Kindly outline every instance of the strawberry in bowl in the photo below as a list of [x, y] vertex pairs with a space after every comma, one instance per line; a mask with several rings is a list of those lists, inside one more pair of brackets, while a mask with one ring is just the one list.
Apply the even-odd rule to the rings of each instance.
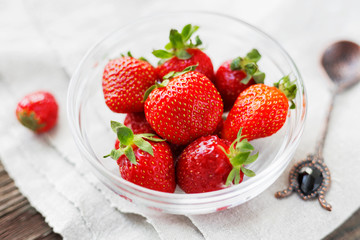
[[170, 31], [169, 38], [170, 42], [165, 46], [165, 50], [154, 50], [153, 55], [161, 59], [157, 68], [156, 69], [158, 74], [161, 79], [167, 74], [172, 71], [179, 72], [186, 68], [190, 66], [197, 65], [196, 71], [201, 73], [208, 77], [212, 82], [214, 79], [214, 74], [213, 65], [211, 60], [199, 47], [203, 43], [197, 35], [194, 42], [190, 39], [194, 33], [198, 30], [199, 27], [188, 24], [182, 30], [180, 34], [175, 28]]
[[179, 73], [171, 72], [164, 77], [170, 78], [165, 80], [161, 84], [157, 84], [148, 90], [145, 96], [145, 115], [147, 120], [158, 135], [166, 139], [171, 143], [181, 145], [187, 144], [199, 137], [213, 133], [222, 119], [223, 109], [223, 104], [219, 93], [211, 81], [203, 74], [193, 71], [197, 66], [192, 66]]
[[216, 87], [220, 93], [224, 103], [224, 110], [228, 111], [231, 109], [240, 93], [248, 87], [254, 84], [259, 83], [264, 83], [265, 74], [259, 70], [257, 63], [261, 57], [260, 53], [256, 49], [252, 49], [244, 58], [240, 57], [237, 57], [232, 60], [225, 61], [217, 70], [215, 79], [214, 83]]
[[110, 157], [117, 161], [117, 162], [121, 176], [126, 180], [135, 184], [154, 190], [171, 193], [175, 191], [175, 172], [174, 163], [169, 145], [164, 140], [157, 137], [153, 134], [134, 134], [132, 130], [120, 123], [112, 120], [111, 127], [118, 137], [115, 147], [110, 154], [103, 157]]
[[152, 86], [157, 79], [157, 75], [154, 67], [144, 60], [133, 58], [129, 51], [128, 56], [123, 56], [119, 58], [110, 60], [106, 65], [103, 71], [102, 85], [105, 101], [110, 110], [117, 113], [122, 113], [143, 112], [144, 103], [142, 102], [145, 91], [151, 86]]
[[297, 87], [294, 81], [290, 81], [289, 76], [285, 76], [276, 83], [274, 87], [263, 84], [256, 84], [251, 86], [242, 92], [237, 99], [226, 120], [222, 132], [222, 138], [232, 141], [236, 138], [238, 132], [242, 127], [244, 136], [249, 140], [271, 136], [281, 129], [285, 122], [286, 121], [289, 108], [289, 100], [291, 104], [290, 108], [296, 108], [292, 100], [296, 97]]
[[241, 130], [240, 130], [234, 142], [222, 139], [215, 135], [202, 137], [196, 140], [187, 146], [180, 156], [177, 165], [176, 173], [177, 181], [182, 190], [187, 193], [199, 193], [219, 190], [228, 187], [233, 184], [238, 184], [242, 182], [244, 174], [249, 177], [255, 176], [254, 172], [246, 168], [245, 165], [252, 163], [257, 159], [259, 153], [253, 154], [254, 148], [241, 134]]

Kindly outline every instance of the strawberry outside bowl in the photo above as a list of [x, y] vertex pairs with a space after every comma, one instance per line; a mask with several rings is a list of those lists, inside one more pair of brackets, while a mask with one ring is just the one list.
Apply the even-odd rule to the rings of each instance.
[[[292, 59], [278, 43], [265, 33], [245, 22], [235, 18], [215, 13], [201, 12], [175, 12], [175, 13], [160, 15], [144, 18], [120, 28], [106, 37], [89, 50], [77, 68], [70, 82], [68, 93], [68, 119], [75, 142], [82, 156], [89, 164], [90, 168], [99, 179], [103, 183], [118, 195], [134, 203], [140, 208], [148, 208], [163, 212], [175, 214], [201, 214], [213, 212], [233, 207], [246, 202], [263, 192], [279, 177], [291, 160], [300, 140], [303, 131], [306, 114], [306, 95], [302, 79], [299, 72]], [[215, 70], [226, 60], [245, 55], [249, 51], [254, 48], [258, 49], [262, 56], [258, 63], [261, 70], [266, 73], [265, 84], [271, 85], [282, 77], [289, 74], [292, 79], [296, 79], [298, 90], [295, 100], [296, 109], [290, 110], [285, 125], [275, 134], [266, 138], [251, 141], [259, 155], [259, 159], [247, 167], [256, 172], [256, 176], [251, 178], [245, 177], [242, 183], [218, 191], [194, 194], [184, 194], [178, 186], [175, 193], [165, 193], [144, 188], [122, 179], [116, 162], [110, 158], [103, 158], [114, 146], [115, 136], [110, 127], [110, 120], [123, 122], [126, 115], [112, 112], [105, 104], [102, 89], [102, 75], [104, 67], [109, 60], [131, 51], [132, 55], [136, 57], [142, 56], [155, 66], [157, 59], [150, 53], [155, 49], [161, 49], [168, 41], [169, 30], [173, 28], [180, 29], [188, 23], [199, 26], [198, 34], [203, 42], [204, 50], [212, 60]]]

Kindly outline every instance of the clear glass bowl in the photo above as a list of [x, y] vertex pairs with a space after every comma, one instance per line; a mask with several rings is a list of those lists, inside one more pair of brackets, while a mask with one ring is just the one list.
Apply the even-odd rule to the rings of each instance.
[[[110, 34], [88, 51], [76, 70], [71, 80], [68, 92], [68, 116], [73, 136], [83, 158], [87, 160], [96, 176], [108, 187], [120, 196], [135, 203], [141, 208], [148, 208], [164, 212], [176, 214], [198, 214], [214, 212], [239, 205], [257, 196], [272, 184], [284, 170], [290, 161], [299, 143], [303, 130], [306, 113], [306, 95], [302, 79], [293, 61], [282, 47], [269, 36], [258, 29], [241, 20], [220, 14], [201, 12], [180, 12], [164, 15], [158, 15], [146, 18], [125, 26]], [[258, 160], [248, 167], [258, 174], [252, 178], [245, 178], [241, 184], [217, 191], [197, 194], [184, 194], [178, 188], [174, 194], [160, 192], [144, 188], [124, 180], [120, 176], [116, 161], [108, 158], [104, 159], [103, 156], [109, 153], [114, 144], [115, 135], [110, 128], [110, 120], [123, 121], [125, 115], [111, 112], [104, 103], [101, 81], [103, 69], [109, 59], [116, 58], [130, 50], [135, 57], [143, 56], [148, 59], [151, 63], [156, 64], [157, 60], [151, 53], [153, 49], [161, 49], [168, 41], [168, 35], [171, 28], [179, 29], [189, 23], [200, 26], [198, 32], [205, 46], [205, 51], [212, 59], [215, 71], [223, 61], [239, 56], [243, 56], [253, 48], [257, 48], [262, 55], [259, 65], [262, 71], [266, 73], [265, 84], [271, 84], [289, 73], [292, 79], [297, 79], [298, 94], [295, 100], [296, 109], [289, 111], [289, 115], [285, 124], [279, 132], [270, 137], [252, 141], [252, 143], [260, 153]]]

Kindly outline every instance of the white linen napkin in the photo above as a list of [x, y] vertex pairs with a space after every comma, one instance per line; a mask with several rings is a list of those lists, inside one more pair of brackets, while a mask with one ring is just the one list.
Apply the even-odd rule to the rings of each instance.
[[[354, 124], [360, 120], [360, 113], [356, 106], [360, 96], [360, 85], [338, 96], [325, 149], [325, 161], [332, 173], [332, 186], [326, 198], [333, 206], [333, 211], [329, 213], [322, 209], [316, 201], [303, 201], [295, 195], [283, 200], [276, 200], [272, 194], [287, 187], [289, 169], [266, 191], [246, 204], [218, 213], [196, 216], [179, 216], [145, 212], [114, 194], [97, 180], [86, 168], [86, 164], [81, 160], [72, 140], [66, 120], [66, 93], [69, 77], [88, 48], [109, 32], [139, 17], [162, 11], [189, 9], [216, 11], [240, 18], [256, 25], [276, 38], [295, 60], [303, 76], [308, 93], [308, 116], [303, 138], [293, 162], [303, 159], [312, 152], [321, 129], [329, 98], [326, 76], [320, 71], [319, 56], [326, 45], [337, 39], [346, 38], [360, 42], [360, 32], [356, 31], [360, 18], [356, 11], [360, 6], [357, 1], [332, 2], [326, 1], [308, 2], [282, 1], [182, 1], [181, 5], [174, 1], [114, 1], [86, 0], [52, 2], [36, 0], [25, 1], [0, 1], [0, 37], [0, 99], [2, 106], [0, 128], [0, 157], [6, 169], [33, 206], [43, 214], [51, 227], [67, 239], [136, 239], [140, 238], [157, 239], [223, 239], [317, 239], [323, 237], [337, 227], [359, 207], [360, 197], [360, 179], [358, 174], [360, 166], [357, 162], [360, 155], [358, 133], [360, 127]], [[51, 132], [42, 136], [35, 136], [17, 123], [14, 114], [17, 101], [24, 95], [40, 88], [53, 92], [60, 104], [60, 116], [58, 126]]]

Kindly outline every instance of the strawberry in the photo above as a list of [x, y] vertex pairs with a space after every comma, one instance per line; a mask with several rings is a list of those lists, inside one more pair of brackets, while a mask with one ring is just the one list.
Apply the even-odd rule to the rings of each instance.
[[146, 133], [155, 133], [155, 131], [151, 128], [150, 124], [146, 120], [144, 112], [141, 112], [137, 113], [128, 113], [125, 118], [124, 123], [124, 125], [131, 129], [135, 134]]
[[239, 129], [243, 127], [243, 134], [249, 141], [255, 139], [270, 136], [278, 131], [284, 124], [286, 120], [289, 106], [289, 99], [292, 103], [291, 108], [295, 107], [293, 100], [296, 96], [297, 87], [296, 86], [295, 81], [291, 82], [289, 76], [285, 76], [273, 87], [262, 84], [256, 84], [251, 86], [242, 92], [237, 99], [226, 120], [224, 126], [222, 133], [222, 138], [232, 141], [236, 138], [236, 134]]
[[217, 71], [214, 83], [221, 95], [224, 103], [224, 107], [225, 111], [229, 111], [232, 107], [235, 101], [241, 92], [251, 85], [258, 83], [264, 83], [265, 74], [259, 71], [257, 63], [261, 57], [260, 53], [256, 49], [252, 49], [244, 58], [238, 57], [232, 60], [227, 61], [222, 64]]
[[198, 48], [202, 43], [198, 35], [195, 39], [195, 45], [190, 38], [193, 33], [197, 31], [199, 27], [188, 24], [182, 30], [180, 34], [176, 29], [171, 29], [169, 37], [170, 41], [165, 47], [166, 50], [154, 50], [153, 53], [156, 57], [160, 58], [159, 66], [156, 68], [158, 75], [162, 78], [167, 74], [172, 71], [179, 72], [186, 68], [190, 66], [197, 65], [196, 71], [201, 73], [208, 77], [212, 82], [214, 78], [214, 73], [213, 66], [211, 60], [203, 51]]
[[171, 73], [166, 76], [173, 78], [170, 80], [165, 80], [160, 84], [158, 83], [149, 89], [145, 95], [145, 115], [147, 120], [158, 135], [166, 139], [173, 144], [184, 145], [189, 143], [200, 136], [208, 135], [214, 132], [221, 119], [223, 111], [223, 105], [220, 94], [212, 83], [207, 77], [200, 73], [193, 71], [194, 65], [179, 73]]
[[252, 145], [245, 139], [241, 140], [243, 137], [240, 130], [236, 140], [232, 144], [230, 141], [221, 139], [215, 135], [202, 137], [196, 140], [187, 146], [180, 156], [177, 163], [176, 170], [176, 175], [178, 184], [185, 193], [200, 193], [218, 190], [227, 187], [231, 184], [238, 184], [242, 182], [244, 174], [250, 177], [255, 176], [254, 172], [244, 167], [244, 166], [253, 162], [257, 159], [258, 153], [250, 155], [254, 149]]
[[117, 134], [118, 140], [114, 148], [109, 155], [103, 157], [110, 157], [117, 161], [121, 177], [126, 180], [140, 186], [150, 189], [165, 192], [174, 193], [176, 185], [175, 178], [175, 169], [172, 154], [169, 146], [163, 139], [157, 138], [155, 134], [134, 134], [131, 129], [120, 123], [111, 120], [111, 129]]
[[54, 97], [51, 93], [44, 91], [38, 91], [27, 95], [18, 103], [16, 111], [16, 115], [21, 124], [30, 129], [36, 133], [42, 133], [47, 131], [54, 127], [57, 121], [58, 115], [58, 105]]
[[154, 67], [144, 60], [133, 58], [129, 52], [127, 56], [122, 56], [121, 58], [110, 60], [104, 68], [102, 84], [104, 97], [106, 104], [113, 112], [122, 113], [142, 112], [144, 103], [142, 102], [145, 91], [151, 86], [152, 86], [157, 79], [157, 75]]

